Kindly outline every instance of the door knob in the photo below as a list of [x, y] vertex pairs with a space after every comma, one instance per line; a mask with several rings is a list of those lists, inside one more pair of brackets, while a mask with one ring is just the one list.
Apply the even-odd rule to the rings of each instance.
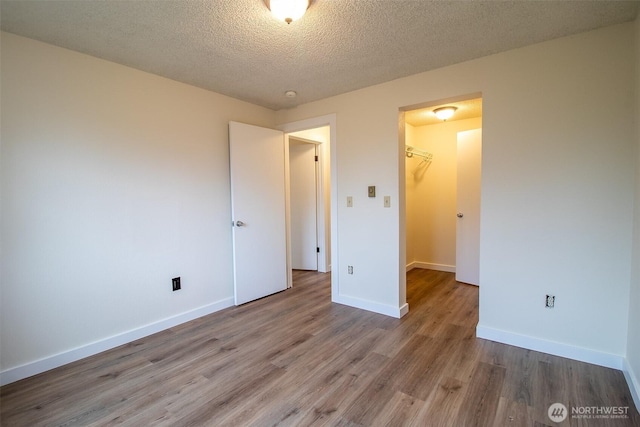
[[236, 221], [235, 224], [235, 226], [240, 227], [245, 226], [245, 223], [241, 221]]
[[457, 217], [459, 218], [463, 218], [463, 213], [459, 213], [461, 212], [457, 213]]

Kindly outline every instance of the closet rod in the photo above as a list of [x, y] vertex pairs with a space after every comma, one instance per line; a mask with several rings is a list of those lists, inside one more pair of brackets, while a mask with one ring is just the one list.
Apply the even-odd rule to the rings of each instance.
[[405, 149], [405, 154], [407, 158], [412, 158], [413, 156], [417, 156], [422, 158], [426, 161], [431, 161], [433, 158], [433, 154], [432, 154], [428, 152], [416, 149], [416, 148], [406, 144]]

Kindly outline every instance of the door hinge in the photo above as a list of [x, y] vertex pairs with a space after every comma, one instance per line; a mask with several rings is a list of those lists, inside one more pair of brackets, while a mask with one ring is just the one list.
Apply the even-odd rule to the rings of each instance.
[[320, 253], [320, 249], [321, 248], [317, 247], [317, 253]]
[[317, 163], [319, 159], [317, 155], [315, 156], [315, 160]]

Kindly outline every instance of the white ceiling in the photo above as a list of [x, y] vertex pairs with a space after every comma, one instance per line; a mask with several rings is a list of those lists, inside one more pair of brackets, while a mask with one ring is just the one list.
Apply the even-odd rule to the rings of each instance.
[[[6, 31], [85, 53], [274, 109], [283, 109], [413, 74], [519, 47], [604, 26], [633, 20], [638, 14], [640, 1], [441, 1], [419, 0], [314, 0], [305, 16], [290, 25], [274, 20], [262, 0], [116, 0], [24, 0], [14, 1], [2, 0], [0, 4], [1, 28]], [[286, 90], [295, 90], [299, 95], [293, 99], [283, 96]]]

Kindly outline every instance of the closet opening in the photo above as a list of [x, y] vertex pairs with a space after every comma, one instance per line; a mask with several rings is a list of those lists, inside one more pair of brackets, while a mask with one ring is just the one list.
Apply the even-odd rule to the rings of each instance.
[[[439, 100], [401, 109], [404, 131], [406, 267], [407, 272], [416, 268], [427, 269], [455, 273], [457, 281], [479, 286], [479, 257], [482, 135], [482, 99], [479, 93], [459, 97]], [[444, 119], [437, 117], [434, 111], [444, 107], [453, 107], [453, 116]]]

